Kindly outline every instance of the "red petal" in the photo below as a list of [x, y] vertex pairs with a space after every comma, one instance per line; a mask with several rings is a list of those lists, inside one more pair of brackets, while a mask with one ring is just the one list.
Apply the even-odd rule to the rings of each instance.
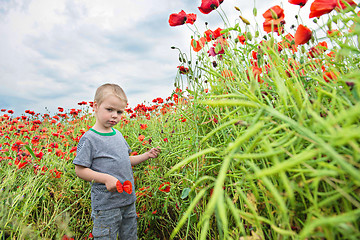
[[123, 191], [123, 186], [119, 180], [118, 180], [116, 184], [117, 191], [120, 193], [124, 192]]
[[309, 19], [310, 18], [323, 16], [321, 15], [329, 13], [336, 7], [337, 0], [316, 0], [311, 4], [310, 9]]
[[124, 182], [123, 186], [123, 190], [129, 194], [133, 193], [132, 192], [132, 186], [131, 182], [127, 180], [127, 181]]
[[297, 29], [297, 30], [295, 34], [295, 44], [298, 45], [306, 44], [311, 38], [312, 34], [312, 31], [308, 28], [300, 24]]

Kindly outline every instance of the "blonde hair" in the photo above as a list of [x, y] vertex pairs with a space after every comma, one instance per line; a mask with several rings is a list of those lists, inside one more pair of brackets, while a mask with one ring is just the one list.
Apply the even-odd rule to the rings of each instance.
[[127, 103], [128, 101], [128, 100], [124, 91], [119, 85], [115, 84], [106, 83], [106, 84], [101, 85], [96, 91], [94, 99], [94, 103], [95, 101], [98, 105], [102, 105], [101, 104], [107, 96], [112, 95], [116, 96], [117, 97], [123, 101]]

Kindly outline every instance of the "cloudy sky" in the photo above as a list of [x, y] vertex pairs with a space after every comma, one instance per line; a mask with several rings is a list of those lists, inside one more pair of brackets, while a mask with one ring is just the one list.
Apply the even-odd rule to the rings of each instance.
[[[0, 108], [12, 109], [18, 114], [22, 114], [27, 108], [43, 114], [48, 108], [51, 113], [56, 112], [57, 107], [76, 108], [79, 101], [91, 101], [97, 87], [106, 82], [115, 82], [123, 87], [128, 96], [130, 106], [134, 107], [139, 103], [146, 103], [157, 97], [168, 97], [173, 89], [178, 64], [178, 52], [170, 47], [175, 46], [189, 53], [191, 30], [186, 26], [170, 27], [168, 23], [169, 15], [183, 10], [187, 13], [195, 13], [198, 17], [196, 25], [200, 32], [205, 30], [204, 21], [209, 23], [208, 27], [213, 30], [224, 26], [218, 13], [214, 11], [206, 16], [198, 10], [202, 0], [58, 0], [54, 1], [44, 0], [0, 0]], [[221, 6], [232, 24], [239, 20], [239, 13], [233, 8], [237, 5], [242, 11], [242, 15], [251, 20], [254, 1], [225, 0]], [[293, 20], [293, 14], [298, 12], [299, 7], [288, 4], [286, 0], [255, 0], [260, 18], [258, 24], [262, 24], [261, 14], [267, 9], [277, 4], [284, 7], [287, 24]], [[306, 16], [306, 6], [301, 10]]]

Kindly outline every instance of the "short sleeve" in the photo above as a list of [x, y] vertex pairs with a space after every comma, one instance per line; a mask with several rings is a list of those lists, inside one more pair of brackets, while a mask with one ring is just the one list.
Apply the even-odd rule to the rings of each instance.
[[73, 159], [73, 164], [84, 166], [89, 168], [92, 164], [93, 155], [92, 151], [93, 149], [91, 143], [88, 138], [82, 137], [79, 142], [77, 148], [76, 156], [74, 160]]
[[126, 147], [127, 145], [128, 150], [128, 154], [131, 154], [132, 151], [129, 145], [125, 139], [124, 138], [125, 142]]

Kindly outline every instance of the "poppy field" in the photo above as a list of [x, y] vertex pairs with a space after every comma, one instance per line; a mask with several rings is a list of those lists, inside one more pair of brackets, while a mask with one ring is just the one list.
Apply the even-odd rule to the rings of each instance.
[[[222, 9], [225, 0], [202, 0], [197, 13], [187, 13], [183, 10], [169, 15], [169, 27], [182, 28], [185, 24], [194, 32], [188, 44], [191, 50], [188, 54], [175, 46], [179, 59], [173, 93], [166, 99], [156, 98], [150, 103], [142, 103], [133, 108], [127, 108], [120, 123], [116, 127], [125, 137], [135, 155], [157, 146], [162, 150], [160, 156], [133, 167], [136, 189], [139, 239], [234, 239], [249, 240], [274, 239], [360, 239], [360, 15], [358, 2], [350, 0], [288, 0], [292, 4], [299, 6], [298, 25], [288, 26], [285, 20], [286, 9], [279, 5], [269, 6], [267, 11], [260, 13], [254, 7], [253, 16], [261, 15], [263, 23], [257, 25], [236, 6], [232, 9], [239, 17], [230, 21]], [[92, 223], [90, 217], [90, 185], [76, 176], [72, 162], [79, 139], [93, 125], [92, 102], [82, 101], [73, 109], [63, 109], [60, 105], [56, 113], [36, 113], [30, 109], [16, 115], [12, 109], [0, 109], [0, 239], [92, 239]], [[197, 22], [197, 14], [217, 14], [225, 23], [214, 30]], [[310, 15], [300, 17], [302, 6], [310, 5]], [[307, 24], [310, 20], [318, 24], [318, 29], [311, 29]]]

